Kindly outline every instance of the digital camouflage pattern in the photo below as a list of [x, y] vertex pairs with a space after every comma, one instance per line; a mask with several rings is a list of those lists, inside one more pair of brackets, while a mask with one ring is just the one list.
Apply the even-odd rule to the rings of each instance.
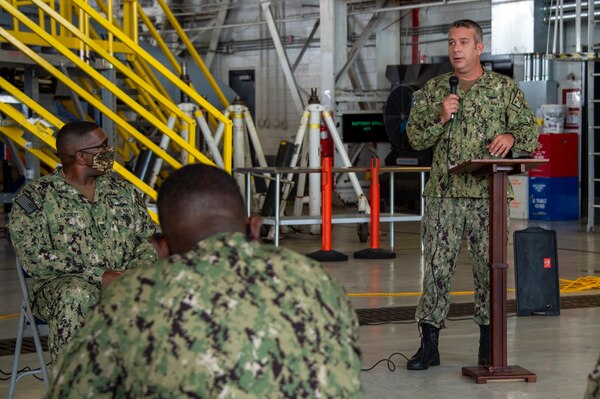
[[248, 240], [242, 233], [219, 233], [199, 242], [197, 247], [184, 255], [175, 255], [152, 266], [130, 271], [114, 282], [103, 292], [101, 299], [73, 340], [66, 353], [55, 367], [49, 395], [54, 398], [118, 397], [125, 398], [167, 398], [184, 397], [207, 398], [361, 398], [358, 322], [342, 287], [315, 262], [294, 252]]
[[589, 375], [588, 378], [587, 388], [583, 399], [600, 399], [600, 355], [594, 369]]
[[49, 347], [54, 361], [62, 347], [67, 344], [74, 330], [79, 327], [87, 310], [97, 301], [104, 270], [126, 270], [142, 264], [152, 264], [156, 259], [156, 253], [148, 239], [155, 232], [155, 227], [140, 196], [132, 186], [121, 178], [105, 175], [97, 177], [94, 202], [90, 202], [83, 194], [64, 180], [57, 169], [53, 174], [45, 176], [26, 185], [15, 199], [10, 216], [9, 230], [12, 242], [23, 267], [33, 278], [32, 307], [35, 315], [49, 322]]
[[455, 165], [471, 159], [492, 159], [487, 147], [495, 136], [506, 133], [512, 133], [515, 139], [513, 151], [532, 153], [537, 145], [537, 128], [533, 114], [526, 102], [523, 93], [511, 78], [484, 69], [484, 74], [465, 94], [458, 86], [457, 93], [460, 99], [459, 110], [455, 118], [444, 125], [435, 121], [440, 116], [443, 99], [450, 94], [449, 78], [451, 73], [443, 74], [428, 81], [422, 89], [414, 93], [414, 104], [409, 116], [407, 131], [409, 141], [413, 149], [422, 150], [433, 147], [433, 162], [429, 179], [424, 190], [424, 197], [488, 198], [488, 180], [487, 176], [479, 177], [468, 174], [448, 174], [448, 165]]
[[456, 269], [456, 260], [464, 232], [465, 233], [468, 249], [469, 258], [472, 264], [475, 284], [475, 292], [474, 296], [475, 310], [474, 321], [480, 325], [488, 325], [490, 322], [488, 289], [489, 285], [488, 251], [489, 223], [489, 204], [487, 199], [446, 198], [426, 198], [426, 204], [421, 225], [426, 267], [423, 276], [423, 292], [416, 310], [415, 318], [419, 321], [433, 325], [438, 328], [442, 327], [450, 306], [449, 294], [452, 277]]
[[[441, 328], [449, 308], [450, 283], [456, 267], [456, 260], [463, 235], [467, 237], [469, 255], [473, 268], [475, 284], [475, 323], [482, 325], [489, 325], [489, 274], [488, 270], [489, 248], [489, 213], [488, 209], [489, 183], [487, 175], [479, 177], [468, 174], [449, 174], [449, 167], [471, 159], [492, 159], [487, 146], [498, 134], [512, 133], [515, 139], [512, 151], [532, 152], [537, 144], [537, 129], [533, 115], [527, 104], [523, 93], [511, 78], [484, 69], [484, 73], [465, 94], [459, 85], [456, 92], [460, 99], [459, 109], [454, 119], [443, 125], [435, 120], [440, 117], [443, 99], [450, 94], [449, 80], [451, 73], [441, 75], [428, 81], [422, 89], [414, 93], [414, 103], [409, 118], [407, 132], [410, 144], [416, 150], [423, 150], [433, 146], [433, 161], [429, 179], [424, 190], [425, 204], [424, 215], [421, 225], [421, 234], [425, 252], [425, 263], [422, 295], [414, 317], [418, 320]], [[512, 189], [509, 185], [508, 197], [512, 198]]]

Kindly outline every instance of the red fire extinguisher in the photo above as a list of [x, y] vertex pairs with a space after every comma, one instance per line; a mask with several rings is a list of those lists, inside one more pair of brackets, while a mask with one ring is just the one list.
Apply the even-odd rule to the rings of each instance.
[[[320, 127], [320, 137], [321, 153], [321, 157], [326, 158], [333, 158], [334, 154], [334, 143], [326, 123], [324, 118], [322, 117]], [[333, 114], [331, 114], [332, 118], [333, 121]]]

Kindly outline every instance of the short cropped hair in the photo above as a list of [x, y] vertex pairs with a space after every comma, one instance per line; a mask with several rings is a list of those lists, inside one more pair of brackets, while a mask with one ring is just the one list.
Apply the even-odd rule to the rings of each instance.
[[78, 121], [65, 124], [58, 132], [56, 136], [56, 143], [57, 153], [60, 155], [73, 155], [68, 153], [68, 144], [81, 137], [101, 127], [95, 123], [84, 121]]
[[168, 233], [173, 225], [177, 223], [179, 219], [188, 219], [194, 221], [203, 217], [207, 218], [220, 215], [224, 215], [242, 218], [247, 217], [243, 198], [235, 179], [223, 170], [213, 166], [197, 163], [185, 166], [171, 173], [161, 186], [158, 192], [157, 206], [159, 215], [159, 219], [163, 232]]
[[474, 30], [474, 38], [477, 44], [483, 42], [483, 32], [479, 24], [472, 20], [468, 19], [462, 19], [456, 21], [451, 24], [450, 28], [469, 28]]

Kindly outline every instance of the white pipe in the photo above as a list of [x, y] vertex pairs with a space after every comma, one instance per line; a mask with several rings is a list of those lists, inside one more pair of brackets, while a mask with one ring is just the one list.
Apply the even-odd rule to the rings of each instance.
[[559, 0], [560, 4], [559, 16], [559, 28], [560, 26], [559, 33], [559, 53], [562, 54], [564, 53], [563, 39], [564, 35], [564, 22], [563, 18], [564, 10], [564, 0]]
[[[552, 53], [555, 54], [557, 53], [557, 44], [558, 24], [558, 18], [555, 18], [554, 24], [553, 41]], [[559, 8], [555, 9], [555, 17], [556, 17], [558, 13], [558, 9]], [[560, 0], [557, 0], [557, 6], [558, 4]]]
[[[294, 152], [291, 159], [290, 163], [290, 167], [295, 167], [297, 163], [300, 156], [301, 151], [304, 140], [309, 117], [310, 113], [308, 111], [304, 111], [302, 115], [299, 127], [296, 136], [294, 144]], [[291, 185], [287, 184], [284, 188], [282, 197], [282, 201], [286, 201], [288, 196], [291, 189]], [[293, 177], [293, 173], [289, 173], [286, 178], [287, 181], [292, 181]]]
[[268, 167], [266, 160], [259, 138], [250, 113], [247, 107], [243, 106], [243, 110], [244, 120], [246, 124], [251, 141], [257, 157], [258, 161], [260, 167]]
[[[308, 129], [309, 129], [309, 168], [321, 168], [320, 143], [320, 131], [321, 111], [323, 107], [319, 104], [312, 104], [307, 107], [310, 113]], [[321, 175], [318, 173], [311, 173], [308, 178], [309, 180], [309, 215], [314, 216], [321, 215]], [[311, 233], [316, 234], [320, 231], [320, 226], [311, 225]]]
[[[152, 172], [149, 181], [149, 186], [152, 187], [155, 185], [163, 163], [163, 159], [158, 156], [153, 166]], [[159, 146], [161, 149], [166, 150], [170, 142], [170, 137], [165, 134], [163, 134], [160, 141]], [[168, 119], [167, 124], [168, 130], [173, 130], [176, 122], [178, 118], [172, 115]]]
[[[228, 108], [232, 109], [232, 116], [233, 126], [232, 130], [233, 140], [233, 165], [234, 169], [245, 167], [245, 130], [243, 122], [243, 115], [239, 106], [233, 105]], [[236, 176], [241, 192], [245, 194], [245, 180], [243, 175], [238, 173]]]
[[217, 166], [224, 169], [224, 164], [223, 159], [213, 138], [203, 113], [199, 112], [196, 119], [201, 132], [211, 154], [213, 160]]
[[[191, 118], [193, 118], [193, 114], [196, 109], [196, 105], [189, 103], [182, 103], [177, 106], [181, 111]], [[181, 123], [182, 127], [183, 126], [180, 132], [180, 136], [187, 142], [189, 141], [189, 132], [190, 126], [187, 124]], [[181, 161], [182, 165], [187, 165], [189, 157], [187, 151], [182, 149], [181, 154]]]
[[[301, 216], [302, 214], [303, 205], [306, 203], [305, 198], [306, 174], [302, 173], [298, 175], [298, 180], [296, 190], [296, 196], [294, 206], [294, 216]], [[308, 147], [304, 144], [301, 148], [300, 167], [307, 167], [308, 159]]]
[[[224, 126], [223, 122], [220, 122], [217, 129], [215, 133], [214, 140], [216, 145], [218, 146], [223, 135], [225, 126]], [[224, 118], [228, 118], [230, 114], [230, 112], [229, 107], [224, 113]]]
[[417, 4], [375, 9], [376, 10], [367, 9], [359, 11], [348, 13], [348, 15], [362, 14], [369, 13], [386, 13], [391, 11], [408, 10], [419, 8], [442, 6], [446, 5], [450, 6], [458, 4], [470, 3], [475, 2], [481, 2], [481, 0], [459, 0], [451, 1], [446, 0], [433, 3], [415, 2]]
[[575, 15], [576, 13], [575, 26], [575, 33], [576, 37], [575, 50], [576, 54], [581, 52], [581, 0], [576, 0]]

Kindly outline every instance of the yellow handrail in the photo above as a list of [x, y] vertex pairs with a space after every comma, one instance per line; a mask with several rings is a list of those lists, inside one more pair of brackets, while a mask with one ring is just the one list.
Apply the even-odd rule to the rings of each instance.
[[[34, 23], [18, 10], [8, 5], [3, 6], [7, 11], [16, 16], [29, 28], [43, 38], [58, 51], [65, 56], [72, 62], [96, 80], [103, 86], [115, 94], [133, 109], [148, 120], [162, 132], [168, 136], [175, 142], [183, 147], [201, 162], [214, 165], [206, 156], [193, 147], [178, 135], [173, 132], [163, 123], [141, 106], [104, 76], [88, 65], [60, 43], [50, 36], [47, 32], [43, 31]], [[11, 43], [21, 50], [24, 54], [33, 59], [51, 73], [58, 78], [60, 73], [66, 81], [73, 82], [34, 52], [22, 44], [17, 42], [13, 36]], [[172, 166], [177, 168], [181, 165], [178, 162], [150, 140], [134, 129], [131, 133], [138, 139], [164, 159]], [[95, 106], [100, 109], [99, 104], [114, 115], [118, 116], [94, 98]], [[2, 28], [0, 34], [8, 39], [8, 33]], [[31, 0], [39, 4], [40, 0]], [[53, 74], [53, 69], [57, 72]], [[67, 84], [64, 80], [63, 83]]]
[[229, 102], [216, 82], [208, 69], [205, 65], [200, 56], [184, 31], [164, 0], [156, 0], [170, 23], [174, 28], [180, 39], [185, 45], [187, 50], [199, 67], [207, 80], [221, 101], [225, 109], [230, 105]]
[[31, 0], [39, 7], [83, 42], [136, 84], [159, 101], [164, 106], [174, 114], [192, 124], [192, 119], [183, 112], [170, 100], [157, 91], [148, 83], [133, 72], [130, 67], [124, 64], [85, 35], [68, 21], [42, 1], [40, 0]]
[[[27, 141], [23, 136], [24, 131], [16, 126], [0, 126], [0, 132], [30, 153], [31, 153], [45, 164], [49, 166], [54, 169], [59, 161], [53, 157], [42, 150], [36, 148], [32, 148]], [[0, 108], [3, 112], [6, 106], [11, 107], [7, 104], [1, 104]], [[15, 156], [19, 156], [16, 153]]]
[[[0, 1], [0, 7], [9, 12], [14, 18], [14, 32], [18, 33], [18, 38], [3, 27], [0, 32], [0, 41], [8, 41], [48, 71], [73, 91], [116, 122], [119, 132], [129, 134], [166, 161], [171, 166], [176, 168], [181, 164], [145, 137], [121, 117], [107, 107], [89, 93], [84, 93], [67, 77], [26, 46], [23, 41], [43, 46], [50, 45], [84, 71], [101, 86], [105, 87], [170, 138], [177, 145], [188, 154], [190, 161], [197, 159], [208, 164], [214, 164], [194, 147], [193, 134], [190, 134], [190, 144], [170, 130], [164, 123], [166, 117], [155, 105], [154, 98], [161, 109], [177, 116], [181, 127], [188, 125], [194, 133], [196, 121], [180, 111], [178, 107], [173, 103], [160, 83], [154, 88], [146, 79], [141, 78], [113, 56], [112, 52], [125, 53], [130, 61], [137, 58], [140, 62], [138, 70], [145, 70], [147, 75], [153, 74], [150, 67], [164, 75], [171, 83], [204, 109], [213, 117], [225, 125], [223, 144], [224, 169], [231, 174], [232, 166], [232, 122], [191, 87], [154, 58], [135, 42], [138, 18], [147, 23], [148, 19], [136, 0], [127, 0], [129, 28], [131, 38], [117, 27], [118, 23], [112, 17], [112, 10], [108, 10], [105, 17], [89, 5], [86, 0], [64, 0], [59, 2], [60, 14], [54, 10], [55, 0], [30, 0], [26, 2], [9, 1]], [[140, 87], [140, 99], [155, 115], [125, 94], [122, 90], [73, 54], [69, 49], [79, 49], [84, 52], [93, 51], [105, 59], [110, 65], [119, 66], [121, 72], [126, 75], [126, 81]], [[46, 18], [42, 11], [51, 17], [49, 25], [44, 22], [36, 24], [16, 8], [20, 4], [34, 4], [39, 8], [40, 22]], [[84, 34], [91, 30], [90, 17], [108, 32], [110, 40], [94, 40]], [[194, 50], [190, 52], [217, 93], [223, 95], [197, 54]], [[79, 21], [84, 32], [72, 25], [70, 16], [79, 16]], [[54, 38], [41, 28], [40, 24], [58, 35]], [[192, 49], [191, 42], [186, 37], [181, 39]], [[173, 26], [179, 27], [176, 21], [171, 20]], [[173, 16], [167, 8], [165, 14]], [[20, 26], [28, 27], [24, 33]], [[161, 6], [166, 6], [165, 2], [160, 2]], [[180, 36], [186, 36], [181, 30]], [[180, 66], [176, 63], [176, 71]]]
[[143, 22], [146, 26], [149, 32], [156, 42], [157, 45], [162, 52], [167, 58], [179, 76], [181, 74], [182, 70], [181, 66], [164, 41], [162, 37], [158, 32], [150, 20], [141, 7], [138, 2], [138, 14]]
[[112, 31], [116, 38], [118, 39], [149, 63], [172, 83], [185, 93], [200, 106], [205, 109], [217, 119], [223, 123], [225, 127], [224, 138], [224, 157], [224, 169], [231, 174], [232, 170], [232, 121], [224, 116], [221, 112], [185, 83], [165, 66], [158, 62], [151, 62], [156, 60], [146, 51], [121, 31], [117, 29], [112, 25], [101, 15], [97, 11], [81, 0], [72, 0], [74, 4], [81, 8], [108, 31]]
[[[59, 52], [68, 58], [68, 59], [110, 91], [115, 94], [124, 102], [139, 114], [149, 121], [163, 133], [170, 137], [175, 142], [183, 147], [201, 162], [214, 165], [215, 164], [203, 154], [193, 147], [178, 135], [173, 132], [162, 122], [124, 92], [117, 86], [104, 76], [88, 65], [51, 36], [18, 10], [9, 6], [4, 7], [12, 14], [16, 16], [29, 28], [43, 38]], [[141, 136], [147, 147], [151, 141], [141, 134], [138, 140], [142, 141]], [[46, 5], [39, 0], [30, 0], [42, 8]], [[140, 84], [152, 90], [150, 86], [139, 80]], [[20, 49], [31, 58], [23, 48], [24, 46]], [[181, 117], [185, 116], [178, 108]], [[109, 57], [113, 58], [105, 52], [102, 53]], [[71, 26], [73, 32], [78, 30]], [[170, 104], [175, 108], [177, 108], [174, 104]], [[194, 120], [192, 126], [196, 126]], [[189, 116], [187, 120], [192, 120]], [[177, 167], [174, 163], [172, 166]]]
[[[0, 110], [20, 125], [40, 139], [54, 151], [56, 148], [55, 139], [52, 134], [52, 129], [46, 130], [40, 121], [35, 125], [28, 120], [21, 112], [9, 104], [0, 103]], [[0, 77], [0, 86], [12, 95], [25, 103], [33, 105], [32, 109], [47, 121], [59, 129], [65, 124], [56, 118], [45, 109], [8, 82]], [[120, 175], [154, 200], [157, 198], [157, 192], [136, 176], [130, 172], [119, 163], [115, 161], [114, 166], [114, 170]], [[33, 154], [50, 167], [55, 168], [57, 163], [50, 157], [45, 154], [41, 153], [41, 150], [32, 148], [28, 146], [24, 138], [20, 140], [14, 135], [6, 135], [14, 140], [18, 144]], [[154, 221], [158, 223], [158, 218], [154, 212], [149, 211]]]
[[[179, 168], [181, 164], [149, 139], [140, 133], [130, 124], [93, 96], [78, 85], [36, 53], [20, 42], [3, 28], [0, 27], [0, 35], [7, 39], [8, 41], [43, 68], [49, 72], [68, 87], [114, 121], [119, 125], [131, 133], [137, 140], [141, 142], [175, 168]], [[87, 69], [91, 69], [88, 65]]]

